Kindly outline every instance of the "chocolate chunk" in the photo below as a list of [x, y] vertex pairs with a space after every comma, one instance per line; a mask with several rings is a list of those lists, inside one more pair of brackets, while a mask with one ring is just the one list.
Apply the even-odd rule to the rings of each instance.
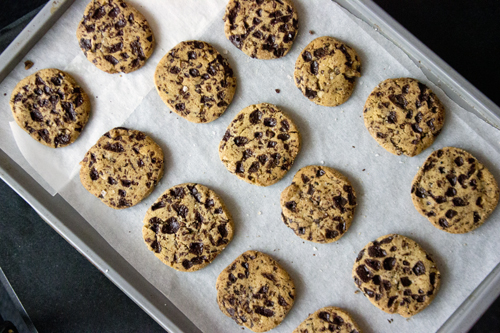
[[249, 116], [250, 123], [255, 124], [259, 123], [263, 115], [261, 111], [258, 110], [254, 110]]
[[330, 320], [330, 314], [327, 312], [326, 312], [323, 311], [318, 314], [318, 318], [319, 318], [324, 321], [329, 322]]
[[200, 76], [200, 74], [198, 70], [193, 68], [194, 69], [190, 69], [189, 71], [189, 73], [192, 77], [196, 77]]
[[98, 179], [99, 179], [99, 174], [95, 168], [92, 168], [90, 171], [90, 177], [92, 181], [94, 181]]
[[110, 55], [105, 55], [104, 58], [105, 60], [115, 66], [116, 65], [120, 62], [114, 57]]
[[373, 298], [375, 294], [374, 291], [366, 288], [364, 288], [364, 291], [367, 296], [371, 298]]
[[332, 239], [335, 238], [339, 235], [338, 231], [327, 229], [325, 233], [325, 237], [328, 239]]
[[452, 186], [455, 186], [457, 182], [457, 177], [453, 174], [448, 174], [446, 177], [449, 182]]
[[236, 166], [235, 172], [238, 173], [243, 173], [245, 172], [242, 162], [238, 162], [237, 161]]
[[397, 116], [395, 111], [391, 111], [390, 110], [389, 115], [387, 119], [387, 122], [393, 124], [397, 123]]
[[381, 248], [377, 245], [373, 245], [368, 248], [368, 254], [370, 257], [374, 257], [381, 258], [385, 257], [387, 254], [385, 250]]
[[316, 98], [317, 94], [317, 92], [306, 87], [305, 92], [305, 96], [310, 99], [312, 99]]
[[245, 145], [249, 140], [245, 137], [239, 136], [234, 138], [234, 143], [239, 147]]
[[111, 145], [108, 141], [103, 147], [103, 149], [110, 151], [119, 153], [124, 152], [124, 147], [120, 144], [122, 143], [117, 142], [115, 143], [111, 143]]
[[313, 61], [310, 66], [310, 70], [313, 75], [317, 75], [319, 72], [319, 64], [315, 61]]
[[402, 94], [396, 95], [392, 94], [388, 96], [390, 101], [394, 104], [400, 108], [404, 109], [407, 105], [408, 103]]
[[164, 208], [166, 205], [164, 201], [160, 201], [156, 203], [151, 206], [152, 211], [154, 211], [161, 208]]
[[455, 207], [456, 206], [460, 207], [462, 206], [466, 206], [467, 204], [465, 200], [459, 197], [454, 197], [452, 201]]
[[90, 39], [86, 39], [82, 38], [81, 40], [80, 38], [80, 42], [79, 44], [82, 49], [86, 51], [87, 51], [91, 50], [92, 46], [91, 40]]
[[69, 134], [59, 134], [54, 138], [54, 142], [56, 147], [65, 145], [69, 144], [70, 140], [71, 139]]
[[297, 205], [295, 201], [290, 201], [286, 203], [285, 202], [285, 207], [291, 211], [294, 212], [296, 212], [296, 207]]
[[400, 280], [403, 286], [406, 287], [410, 286], [412, 283], [412, 282], [409, 278], [405, 276], [406, 277], [401, 277]]
[[226, 229], [226, 224], [222, 224], [218, 226], [218, 231], [221, 236], [221, 237], [226, 238], [228, 236], [227, 227]]
[[189, 269], [194, 265], [190, 260], [187, 259], [183, 260], [182, 265], [187, 271]]
[[365, 265], [361, 265], [356, 268], [356, 272], [360, 279], [364, 282], [368, 282], [372, 279], [373, 275], [373, 273], [367, 269]]
[[474, 223], [478, 223], [481, 219], [481, 216], [477, 213], [479, 212], [474, 212], [473, 215], [473, 219]]
[[448, 221], [446, 219], [442, 218], [441, 217], [438, 221], [439, 225], [444, 228], [448, 228], [449, 226]]
[[377, 260], [371, 259], [365, 259], [365, 264], [376, 271], [379, 271], [381, 267], [381, 262]]
[[449, 187], [446, 192], [445, 195], [449, 197], [452, 197], [456, 195], [457, 193], [456, 189], [452, 187]]
[[170, 217], [170, 218], [166, 220], [164, 225], [162, 227], [161, 231], [166, 234], [176, 234], [180, 227], [180, 225], [178, 221], [175, 217]]
[[109, 48], [109, 53], [115, 53], [121, 51], [123, 48], [123, 44], [124, 43], [121, 42], [117, 43], [113, 45]]
[[397, 296], [391, 296], [389, 299], [388, 303], [388, 307], [391, 307], [396, 299], [399, 297]]
[[92, 19], [97, 20], [101, 19], [106, 13], [105, 14], [105, 10], [104, 6], [100, 6], [102, 7], [97, 8], [94, 12], [92, 16]]
[[422, 261], [418, 261], [412, 269], [415, 275], [419, 276], [425, 273], [425, 267]]
[[273, 127], [276, 126], [277, 122], [278, 121], [274, 118], [265, 118], [264, 121], [264, 125], [269, 127]]
[[312, 56], [310, 52], [306, 51], [302, 53], [302, 57], [305, 62], [310, 62], [312, 60]]
[[194, 255], [200, 256], [203, 252], [203, 243], [198, 242], [194, 242], [190, 244], [189, 249], [189, 253], [196, 254]]
[[76, 114], [73, 103], [69, 102], [61, 101], [61, 106], [65, 112], [64, 119], [67, 122], [72, 122], [76, 121], [77, 114]]
[[445, 216], [450, 219], [451, 219], [457, 215], [458, 213], [454, 210], [450, 209], [446, 212]]
[[30, 116], [33, 121], [39, 122], [43, 122], [44, 120], [42, 113], [38, 110], [34, 109], [30, 112]]
[[255, 313], [266, 317], [270, 317], [274, 316], [274, 312], [272, 310], [263, 308], [264, 307], [258, 306], [254, 306], [254, 311]]
[[384, 269], [387, 270], [392, 270], [396, 264], [396, 259], [394, 257], [390, 258], [392, 257], [384, 259], [383, 264]]
[[461, 166], [465, 163], [464, 162], [463, 158], [459, 156], [460, 157], [455, 158], [455, 160], [454, 161], [456, 165], [460, 167]]

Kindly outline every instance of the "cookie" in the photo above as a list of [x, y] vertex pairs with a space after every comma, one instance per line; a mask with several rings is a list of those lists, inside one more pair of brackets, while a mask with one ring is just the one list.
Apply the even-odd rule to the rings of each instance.
[[469, 232], [481, 226], [497, 206], [499, 199], [499, 190], [497, 182], [487, 168], [469, 153], [464, 150], [452, 147], [445, 147], [434, 152], [428, 157], [413, 180], [411, 191], [414, 207], [437, 228], [452, 233], [464, 233]]
[[208, 265], [221, 253], [233, 238], [233, 221], [230, 215], [219, 196], [213, 191], [203, 185], [191, 183], [186, 183], [175, 186], [164, 192], [149, 209], [146, 214], [142, 231], [144, 240], [149, 250], [154, 252], [155, 256], [168, 266], [180, 271], [191, 272], [196, 271]]
[[250, 57], [260, 59], [271, 59], [280, 58], [286, 55], [291, 48], [298, 31], [298, 17], [297, 12], [294, 7], [292, 1], [288, 0], [230, 0], [227, 5], [223, 19], [225, 23], [224, 28], [225, 34], [227, 38], [231, 43]]
[[220, 117], [225, 111], [233, 99], [236, 86], [236, 79], [227, 59], [221, 56], [217, 50], [207, 43], [199, 41], [186, 41], [178, 44], [164, 56], [157, 66], [155, 73], [155, 86], [161, 98], [170, 109], [189, 121], [196, 123], [208, 123]]
[[292, 307], [295, 299], [295, 286], [289, 274], [274, 260], [269, 256], [263, 253], [249, 250], [238, 257], [220, 273], [216, 283], [218, 305], [223, 313], [234, 320], [237, 324], [246, 327], [254, 332], [265, 332], [274, 328], [282, 322]]
[[373, 305], [390, 314], [396, 313], [406, 318], [413, 316], [427, 307], [432, 301], [436, 295], [440, 285], [441, 275], [436, 265], [430, 256], [414, 241], [406, 237], [395, 234], [391, 234], [379, 238], [365, 246], [358, 254], [352, 273], [355, 283]]
[[397, 79], [388, 79], [380, 83], [369, 96], [364, 107], [364, 119], [365, 125], [374, 139], [389, 152], [398, 155], [404, 154], [411, 157], [417, 155], [431, 145], [442, 129], [445, 116], [445, 109], [437, 97], [427, 86], [412, 78], [401, 78]]
[[80, 46], [86, 57], [98, 68], [108, 73], [129, 73], [142, 67], [153, 52], [155, 41], [153, 33], [145, 17], [130, 4], [122, 0], [91, 0], [85, 10], [83, 18], [78, 27], [76, 35]]
[[307, 98], [318, 105], [334, 107], [342, 104], [348, 100], [353, 91], [356, 77], [361, 77], [360, 73], [361, 63], [355, 50], [335, 38], [324, 36], [315, 39], [305, 47], [296, 61], [294, 75], [296, 85]]
[[81, 86], [68, 74], [57, 69], [43, 69], [19, 81], [11, 95], [10, 104], [14, 118], [18, 125], [39, 142], [49, 147], [56, 148], [67, 146], [72, 143], [78, 138], [89, 118], [91, 107], [89, 98]]
[[81, 163], [80, 176], [81, 182], [86, 189], [108, 206], [118, 210], [134, 206], [149, 195], [163, 176], [164, 168], [164, 156], [161, 148], [149, 137], [140, 131], [117, 127], [104, 134], [94, 146], [90, 148]]
[[347, 178], [335, 169], [318, 166], [308, 166], [299, 170], [294, 177], [291, 185], [282, 192], [280, 200], [283, 221], [289, 227], [302, 239], [319, 243], [331, 243], [341, 238], [350, 227], [356, 205], [356, 194]]
[[324, 307], [313, 313], [295, 329], [292, 333], [315, 333], [326, 332], [349, 333], [359, 333], [362, 331], [359, 327], [348, 313], [342, 309], [337, 307]]
[[262, 186], [269, 186], [280, 180], [288, 171], [292, 165], [300, 149], [300, 138], [298, 130], [292, 120], [274, 105], [266, 103], [249, 106], [239, 112], [228, 128], [219, 146], [219, 157], [228, 170], [239, 178], [251, 184]]

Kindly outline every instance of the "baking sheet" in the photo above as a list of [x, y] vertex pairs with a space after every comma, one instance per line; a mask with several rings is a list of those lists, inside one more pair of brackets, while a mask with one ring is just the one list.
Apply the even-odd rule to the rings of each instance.
[[[379, 147], [364, 128], [362, 117], [362, 105], [375, 85], [387, 77], [412, 76], [428, 82], [404, 54], [389, 44], [374, 40], [357, 19], [353, 19], [335, 4], [324, 1], [296, 1], [300, 14], [301, 30], [292, 50], [283, 60], [261, 61], [250, 59], [232, 46], [223, 35], [222, 11], [225, 4], [220, 1], [210, 12], [204, 3], [189, 10], [180, 8], [180, 1], [172, 1], [164, 11], [143, 9], [149, 20], [161, 21], [159, 27], [153, 26], [159, 40], [184, 21], [183, 31], [171, 42], [172, 46], [184, 39], [197, 38], [210, 42], [226, 55], [238, 76], [238, 88], [232, 105], [218, 121], [202, 125], [192, 124], [170, 113], [152, 87], [152, 75], [156, 63], [170, 47], [155, 50], [153, 57], [141, 71], [151, 82], [146, 96], [131, 108], [132, 112], [123, 125], [142, 130], [153, 136], [166, 152], [166, 175], [152, 195], [139, 205], [123, 211], [114, 211], [104, 206], [84, 190], [74, 176], [59, 193], [72, 205], [142, 274], [173, 302], [204, 332], [233, 332], [240, 329], [219, 311], [215, 299], [215, 281], [219, 272], [243, 251], [251, 248], [272, 254], [289, 271], [297, 287], [297, 299], [294, 307], [285, 321], [275, 332], [290, 331], [317, 308], [328, 305], [342, 306], [352, 312], [365, 331], [395, 331], [429, 332], [436, 331], [500, 260], [494, 246], [500, 230], [497, 210], [483, 227], [468, 235], [451, 235], [437, 230], [413, 208], [409, 192], [412, 178], [431, 149], [414, 158], [396, 157]], [[149, 205], [167, 188], [186, 181], [199, 182], [211, 187], [221, 195], [235, 219], [236, 233], [234, 240], [214, 262], [203, 270], [189, 274], [176, 272], [160, 263], [146, 248], [141, 239], [142, 219]], [[357, 252], [369, 241], [389, 232], [398, 232], [416, 239], [436, 258], [443, 275], [443, 287], [430, 308], [410, 320], [388, 315], [374, 308], [362, 294], [354, 294], [355, 287], [349, 274]], [[268, 188], [259, 188], [238, 180], [226, 170], [218, 158], [217, 148], [228, 124], [237, 112], [247, 105], [260, 102], [276, 103], [292, 116], [302, 133], [303, 148], [290, 172], [282, 181]], [[350, 178], [358, 194], [359, 204], [351, 229], [339, 242], [327, 245], [304, 242], [282, 223], [280, 217], [279, 194], [288, 185], [297, 169], [310, 164], [322, 164], [339, 169]], [[338, 108], [326, 108], [314, 105], [304, 98], [292, 81], [293, 65], [302, 48], [312, 39], [322, 35], [330, 35], [344, 40], [358, 51], [363, 62], [362, 75], [351, 99]], [[431, 148], [453, 145], [469, 150], [488, 166], [499, 180], [497, 146], [500, 140], [498, 132], [452, 102], [437, 89], [433, 88], [448, 109], [445, 128]], [[95, 73], [87, 75], [86, 70], [94, 69], [76, 50], [76, 56], [63, 64], [80, 65], [74, 70], [93, 86]], [[185, 11], [193, 18], [193, 11], [211, 14], [205, 17], [208, 26], [198, 35], [194, 30], [191, 19], [181, 14]], [[79, 18], [86, 3], [76, 2], [58, 23], [77, 24], [66, 18], [71, 15]], [[108, 105], [94, 106], [95, 113], [107, 109], [117, 111], [116, 102], [127, 98], [119, 92]], [[161, 20], [177, 6], [177, 20], [172, 26]], [[45, 49], [42, 55], [31, 52], [28, 57], [48, 57]], [[45, 45], [50, 53], [49, 46], [60, 45], [59, 39]], [[57, 24], [46, 37], [56, 33]], [[18, 68], [20, 77], [27, 74]], [[1, 130], [0, 135], [12, 135]]]

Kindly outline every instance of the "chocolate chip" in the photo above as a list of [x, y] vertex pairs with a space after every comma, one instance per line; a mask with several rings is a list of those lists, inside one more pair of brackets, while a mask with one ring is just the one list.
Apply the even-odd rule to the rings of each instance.
[[388, 307], [391, 307], [396, 299], [399, 297], [397, 296], [391, 296], [389, 299], [388, 303]]
[[374, 291], [366, 288], [364, 288], [364, 291], [367, 296], [371, 298], [373, 298], [375, 294]]
[[415, 117], [415, 121], [418, 123], [420, 123], [422, 120], [423, 116], [424, 115], [420, 112], [419, 111]]
[[445, 195], [449, 197], [452, 197], [456, 195], [457, 193], [456, 189], [452, 187], [449, 187], [446, 192]]
[[115, 53], [122, 50], [123, 48], [123, 43], [121, 42], [118, 43], [113, 45], [109, 48], [109, 52], [111, 53]]
[[175, 108], [176, 110], [181, 112], [185, 110], [185, 104], [183, 103], [179, 103], [175, 105]]
[[228, 235], [228, 230], [227, 232], [226, 224], [222, 224], [217, 227], [218, 231], [221, 236], [221, 237], [226, 238]]
[[173, 217], [171, 217], [165, 221], [165, 223], [162, 227], [161, 231], [166, 234], [176, 234], [180, 227], [180, 225], [178, 221], [177, 218]]
[[66, 145], [70, 142], [70, 138], [71, 139], [69, 134], [59, 134], [54, 138], [54, 142], [56, 147]]
[[248, 170], [249, 173], [253, 173], [257, 172], [260, 166], [259, 162], [255, 161], [257, 162], [253, 162]]
[[186, 270], [190, 269], [193, 265], [193, 264], [190, 260], [186, 259], [184, 261], [183, 259], [182, 265]]
[[305, 92], [305, 96], [310, 99], [312, 99], [316, 98], [317, 94], [317, 92], [306, 87]]
[[388, 96], [390, 101], [394, 104], [400, 108], [404, 109], [407, 105], [408, 103], [407, 101], [402, 94], [399, 94], [397, 95], [392, 94]]
[[277, 138], [280, 140], [285, 141], [287, 141], [290, 137], [290, 135], [286, 134], [279, 134]]
[[447, 218], [451, 219], [457, 215], [458, 214], [455, 210], [451, 210], [451, 209], [447, 211], [445, 215]]
[[50, 137], [49, 132], [45, 129], [41, 129], [43, 130], [38, 130], [38, 134], [45, 142], [50, 143]]
[[474, 223], [478, 223], [481, 219], [481, 216], [477, 213], [479, 212], [474, 212], [473, 215], [473, 219]]
[[258, 110], [254, 110], [249, 116], [250, 123], [255, 124], [259, 123], [263, 115], [261, 111]]
[[455, 186], [457, 182], [457, 178], [456, 176], [452, 174], [448, 174], [446, 177], [449, 182], [452, 186]]
[[330, 314], [327, 312], [326, 312], [323, 311], [318, 314], [318, 318], [319, 318], [324, 321], [329, 322], [330, 318]]
[[415, 275], [419, 276], [425, 273], [425, 267], [422, 261], [418, 261], [412, 269], [415, 274]]
[[108, 177], [108, 184], [113, 185], [115, 185], [119, 182], [115, 181], [117, 180], [111, 177]]
[[390, 281], [386, 280], [382, 280], [382, 285], [386, 291], [389, 291], [391, 289], [392, 285]]
[[394, 124], [397, 123], [397, 116], [395, 111], [391, 111], [390, 110], [389, 115], [387, 119], [388, 123]]
[[235, 172], [238, 173], [244, 173], [245, 171], [243, 165], [243, 163], [242, 162], [238, 162], [237, 161], [236, 166]]
[[30, 112], [30, 116], [33, 121], [39, 122], [43, 122], [44, 119], [42, 113], [38, 110], [34, 109]]
[[375, 275], [372, 279], [372, 282], [376, 285], [380, 285], [381, 283], [381, 279], [379, 275]]
[[196, 77], [200, 76], [200, 74], [198, 70], [193, 68], [194, 69], [190, 69], [189, 71], [189, 73], [192, 77]]
[[65, 112], [64, 117], [64, 121], [69, 122], [71, 121], [72, 122], [76, 121], [76, 117], [77, 115], [75, 111], [73, 103], [69, 102], [61, 101], [61, 106]]
[[468, 204], [464, 201], [465, 200], [459, 197], [456, 197], [452, 199], [454, 206], [458, 206], [458, 207], [462, 206], [466, 206]]
[[337, 237], [339, 234], [339, 232], [334, 230], [327, 229], [325, 233], [325, 237], [328, 239], [332, 239]]
[[154, 211], [161, 208], [165, 207], [166, 205], [164, 201], [160, 201], [156, 203], [151, 206], [152, 211]]
[[358, 253], [357, 259], [356, 257], [356, 262], [360, 261], [362, 258], [364, 254], [365, 250], [364, 249], [362, 250]]

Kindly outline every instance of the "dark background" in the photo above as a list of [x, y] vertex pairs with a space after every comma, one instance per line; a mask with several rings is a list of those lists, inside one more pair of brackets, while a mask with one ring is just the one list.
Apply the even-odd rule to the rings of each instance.
[[[0, 179], [0, 264], [39, 332], [162, 332], [161, 327], [155, 322], [51, 228], [13, 191]], [[500, 75], [500, 45], [498, 36], [500, 31], [500, 1], [496, 0], [416, 0], [408, 1], [386, 0], [374, 0], [387, 12], [498, 105], [500, 101], [499, 88], [494, 84]], [[2, 0], [0, 15], [0, 52], [4, 50], [47, 0]], [[500, 299], [498, 299], [469, 332], [477, 333], [500, 332]]]

